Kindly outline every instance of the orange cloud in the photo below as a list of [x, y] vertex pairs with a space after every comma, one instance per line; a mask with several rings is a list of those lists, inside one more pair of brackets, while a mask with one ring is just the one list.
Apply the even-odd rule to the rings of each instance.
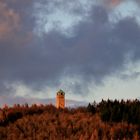
[[19, 26], [20, 19], [19, 15], [15, 12], [14, 11], [14, 10], [8, 8], [6, 4], [2, 2], [0, 2], [0, 39], [5, 39], [10, 37], [8, 36], [12, 36], [10, 35], [14, 34], [14, 32], [18, 30]]
[[105, 6], [108, 8], [112, 8], [119, 5], [121, 2], [126, 1], [124, 0], [101, 0], [101, 1], [104, 5]]
[[116, 5], [120, 4], [121, 0], [111, 0], [110, 4], [113, 6], [118, 6]]

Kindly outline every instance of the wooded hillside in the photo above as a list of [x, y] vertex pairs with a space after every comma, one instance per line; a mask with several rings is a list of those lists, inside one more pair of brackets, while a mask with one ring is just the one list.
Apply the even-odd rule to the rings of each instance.
[[127, 102], [122, 101], [120, 102], [116, 100], [114, 101], [109, 100], [107, 101], [102, 100], [99, 104], [94, 103], [90, 104], [86, 107], [73, 108], [57, 109], [51, 105], [33, 105], [29, 107], [27, 104], [23, 105], [16, 105], [13, 107], [5, 107], [1, 109], [0, 124], [0, 140], [118, 140], [116, 139], [123, 140], [140, 140], [140, 103], [138, 100], [132, 101], [125, 101]]

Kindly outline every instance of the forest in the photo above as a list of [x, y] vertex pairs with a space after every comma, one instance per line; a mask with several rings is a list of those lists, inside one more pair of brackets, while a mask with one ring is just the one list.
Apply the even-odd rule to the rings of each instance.
[[132, 101], [130, 100], [125, 101], [123, 100], [120, 101], [116, 100], [106, 100], [108, 101], [103, 100], [99, 103], [94, 102], [89, 104], [88, 106], [73, 108], [58, 109], [52, 105], [42, 105], [44, 104], [38, 105], [34, 104], [30, 106], [27, 104], [21, 105], [16, 103], [13, 107], [5, 106], [0, 109], [0, 140], [140, 140], [140, 101], [136, 99]]

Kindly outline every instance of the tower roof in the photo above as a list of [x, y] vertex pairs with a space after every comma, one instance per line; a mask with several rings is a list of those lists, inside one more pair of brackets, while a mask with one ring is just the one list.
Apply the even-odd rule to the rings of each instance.
[[61, 88], [57, 93], [57, 95], [65, 95], [65, 93]]

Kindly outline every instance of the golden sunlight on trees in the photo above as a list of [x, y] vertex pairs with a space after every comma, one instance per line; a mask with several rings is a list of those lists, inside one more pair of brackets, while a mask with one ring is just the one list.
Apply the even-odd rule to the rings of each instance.
[[106, 101], [102, 100], [99, 104], [94, 103], [90, 104], [86, 107], [85, 107], [58, 109], [52, 105], [36, 105], [28, 106], [28, 104], [22, 105], [15, 105], [12, 107], [5, 107], [2, 109], [0, 109], [0, 140], [32, 140], [140, 140], [140, 127], [139, 122], [140, 118], [139, 113], [139, 100], [131, 101], [112, 101], [110, 100]]

